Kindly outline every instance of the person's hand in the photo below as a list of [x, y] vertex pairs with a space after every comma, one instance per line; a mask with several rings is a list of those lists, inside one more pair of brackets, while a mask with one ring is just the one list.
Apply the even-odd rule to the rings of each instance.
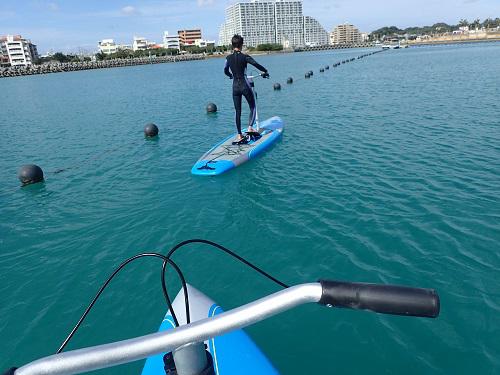
[[233, 74], [229, 75], [229, 79], [232, 80], [233, 79], [233, 75], [231, 75]]
[[268, 79], [269, 79], [270, 76], [268, 72], [267, 71], [263, 73], [262, 76], [263, 78]]

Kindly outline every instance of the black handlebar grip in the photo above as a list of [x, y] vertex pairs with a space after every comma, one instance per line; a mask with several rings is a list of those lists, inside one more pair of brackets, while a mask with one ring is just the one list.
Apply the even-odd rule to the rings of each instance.
[[432, 289], [426, 289], [398, 286], [361, 283], [353, 283], [337, 281], [319, 280], [322, 287], [322, 296], [319, 303], [325, 305], [330, 305], [334, 307], [367, 310], [385, 314], [412, 316], [435, 318], [439, 315], [440, 309], [440, 302], [439, 297], [436, 291]]

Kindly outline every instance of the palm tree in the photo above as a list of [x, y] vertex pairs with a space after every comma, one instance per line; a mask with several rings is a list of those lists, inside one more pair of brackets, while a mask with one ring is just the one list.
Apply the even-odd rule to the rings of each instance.
[[483, 22], [482, 24], [484, 28], [489, 28], [493, 20], [489, 19], [491, 18], [486, 18]]
[[461, 19], [459, 22], [459, 26], [462, 27], [470, 26], [469, 25], [469, 21], [468, 23], [467, 19]]
[[479, 18], [478, 18], [474, 20], [472, 24], [472, 26], [476, 29], [478, 29], [480, 27], [481, 23]]

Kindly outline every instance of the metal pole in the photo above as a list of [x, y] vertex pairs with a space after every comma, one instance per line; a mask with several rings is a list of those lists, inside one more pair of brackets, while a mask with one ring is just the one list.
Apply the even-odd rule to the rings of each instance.
[[16, 375], [59, 375], [74, 374], [91, 371], [140, 360], [161, 353], [172, 351], [186, 344], [201, 342], [228, 332], [248, 326], [284, 311], [306, 303], [319, 302], [322, 296], [322, 287], [320, 283], [309, 283], [291, 287], [211, 318], [205, 319], [164, 332], [159, 332], [144, 336], [113, 343], [61, 353], [37, 360], [14, 371]]

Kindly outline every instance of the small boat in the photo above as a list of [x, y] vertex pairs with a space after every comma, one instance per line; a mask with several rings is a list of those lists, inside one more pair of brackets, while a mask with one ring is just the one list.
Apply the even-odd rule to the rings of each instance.
[[383, 49], [400, 49], [401, 47], [401, 45], [399, 39], [395, 38], [385, 42], [384, 43], [382, 46]]

